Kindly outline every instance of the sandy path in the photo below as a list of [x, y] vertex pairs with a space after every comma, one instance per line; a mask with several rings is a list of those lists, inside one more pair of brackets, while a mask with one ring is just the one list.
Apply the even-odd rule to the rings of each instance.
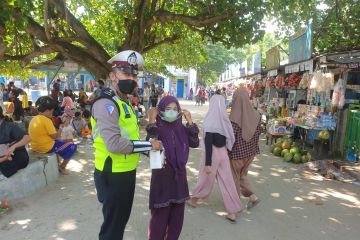
[[[352, 240], [358, 239], [360, 234], [360, 188], [348, 184], [325, 180], [305, 172], [297, 165], [288, 164], [268, 154], [267, 148], [261, 140], [262, 154], [258, 156], [250, 170], [250, 178], [253, 185], [253, 190], [261, 197], [262, 201], [258, 206], [251, 211], [245, 211], [239, 215], [238, 223], [234, 225], [230, 224], [223, 219], [224, 209], [218, 187], [215, 186], [213, 193], [206, 202], [201, 202], [196, 209], [186, 208], [186, 214], [181, 239], [188, 240], [220, 240], [235, 239], [248, 240], [290, 239], [295, 240], [312, 239], [330, 239]], [[91, 146], [79, 147], [80, 152], [76, 157], [77, 161], [72, 161], [70, 165], [71, 174], [67, 176], [61, 176], [56, 183], [38, 192], [32, 196], [13, 202], [13, 210], [9, 213], [0, 217], [0, 233], [1, 239], [12, 240], [26, 239], [37, 240], [48, 239], [65, 240], [84, 240], [97, 239], [97, 234], [102, 220], [101, 207], [97, 200], [92, 177], [93, 167], [93, 159]], [[135, 200], [131, 217], [124, 236], [126, 240], [142, 240], [147, 238], [147, 225], [149, 217], [149, 212], [147, 206], [150, 175], [147, 161], [144, 157], [139, 167]], [[191, 151], [188, 167], [188, 177], [191, 190], [196, 183], [197, 172], [199, 163], [200, 150], [196, 149]], [[193, 113], [196, 122], [201, 123], [207, 107], [195, 107], [184, 103]]]

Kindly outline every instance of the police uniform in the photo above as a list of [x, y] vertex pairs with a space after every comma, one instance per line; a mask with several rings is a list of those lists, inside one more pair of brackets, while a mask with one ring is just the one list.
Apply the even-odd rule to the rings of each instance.
[[[103, 205], [103, 212], [104, 220], [99, 235], [99, 240], [115, 240], [123, 238], [124, 231], [130, 215], [134, 197], [136, 174], [136, 168], [140, 157], [140, 153], [151, 150], [151, 143], [147, 141], [141, 141], [139, 135], [139, 129], [135, 112], [128, 100], [119, 98], [114, 89], [109, 88], [103, 90], [101, 96], [92, 104], [92, 114], [91, 121], [95, 152], [95, 167], [94, 178], [98, 199]], [[141, 67], [143, 60], [142, 56], [138, 53], [134, 51], [123, 51], [109, 60], [109, 63], [123, 71], [129, 73], [137, 74], [138, 67]]]

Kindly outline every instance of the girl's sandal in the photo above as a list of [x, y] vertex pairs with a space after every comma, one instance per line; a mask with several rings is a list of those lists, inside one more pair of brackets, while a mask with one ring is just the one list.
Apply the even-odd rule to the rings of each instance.
[[10, 208], [0, 208], [0, 215], [5, 214], [9, 209]]
[[260, 203], [261, 200], [258, 198], [257, 200], [253, 201], [249, 201], [247, 205], [247, 209], [250, 210], [251, 209]]
[[193, 208], [196, 208], [196, 204], [194, 204], [190, 201], [192, 200], [188, 200], [187, 202], [186, 200], [187, 205]]
[[232, 224], [236, 224], [237, 222], [237, 220], [229, 217], [227, 216], [225, 216], [226, 221], [227, 220]]

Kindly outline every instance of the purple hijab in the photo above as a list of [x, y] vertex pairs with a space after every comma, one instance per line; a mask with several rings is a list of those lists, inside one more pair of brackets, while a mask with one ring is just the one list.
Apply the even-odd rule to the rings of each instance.
[[[158, 129], [159, 140], [161, 140], [165, 149], [165, 153], [167, 160], [176, 171], [179, 169], [184, 169], [188, 159], [189, 151], [189, 142], [187, 132], [182, 122], [182, 117], [171, 123], [169, 123], [163, 120], [158, 115], [156, 122]], [[178, 100], [172, 96], [167, 96], [163, 97], [159, 103], [158, 108], [159, 112], [164, 112], [166, 107], [171, 103], [176, 103], [178, 107], [179, 113], [181, 110]]]

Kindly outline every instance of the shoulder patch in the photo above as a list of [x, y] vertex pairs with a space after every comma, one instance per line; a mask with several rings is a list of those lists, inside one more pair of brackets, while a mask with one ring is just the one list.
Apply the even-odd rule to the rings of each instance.
[[113, 112], [114, 112], [115, 108], [112, 104], [111, 104], [106, 104], [105, 107], [107, 111], [111, 116]]

